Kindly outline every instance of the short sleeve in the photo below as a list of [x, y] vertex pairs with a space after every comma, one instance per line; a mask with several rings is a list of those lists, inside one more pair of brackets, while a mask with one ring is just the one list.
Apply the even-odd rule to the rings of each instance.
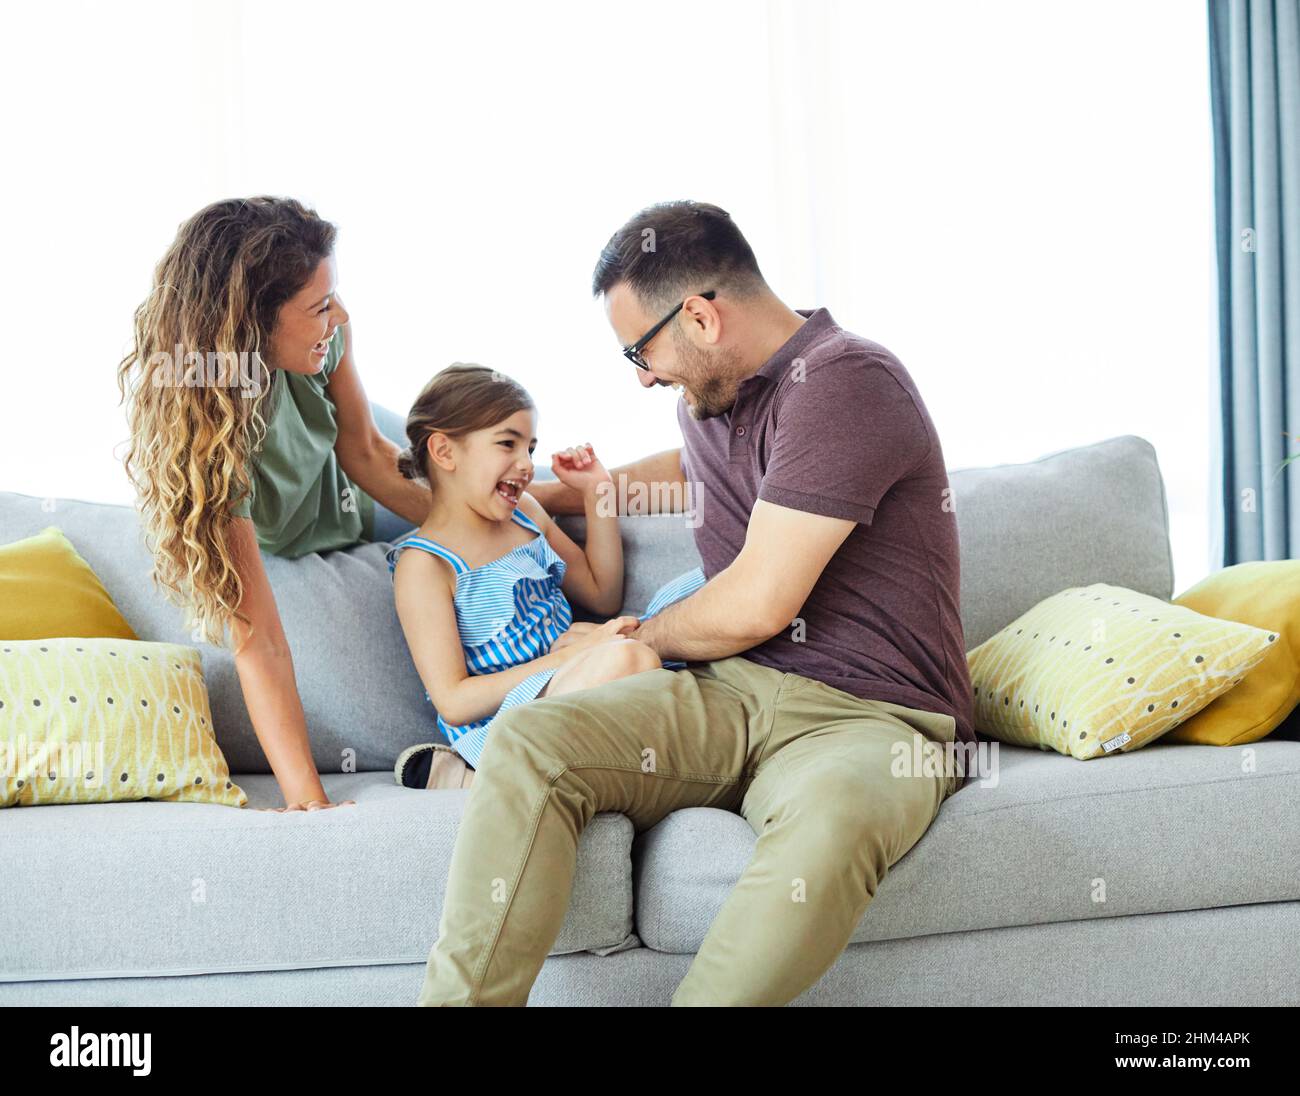
[[247, 518], [251, 516], [251, 506], [252, 496], [251, 491], [239, 500], [231, 505], [230, 513], [233, 517], [242, 518]]
[[845, 356], [816, 364], [801, 376], [788, 375], [781, 380], [787, 391], [778, 394], [775, 431], [758, 497], [773, 504], [870, 525], [882, 497], [925, 458], [932, 446], [927, 427], [908, 391], [883, 364], [857, 356]]

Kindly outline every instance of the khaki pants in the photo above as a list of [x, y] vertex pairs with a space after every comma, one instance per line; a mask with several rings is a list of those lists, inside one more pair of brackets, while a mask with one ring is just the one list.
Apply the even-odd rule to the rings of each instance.
[[[817, 982], [842, 952], [889, 868], [917, 842], [962, 778], [945, 774], [941, 744], [955, 740], [953, 717], [860, 698], [801, 675], [773, 670], [737, 656], [675, 670], [658, 669], [558, 697], [544, 697], [505, 713], [494, 723], [469, 795], [453, 853], [437, 942], [431, 951], [418, 1005], [523, 1005], [564, 920], [571, 894], [579, 835], [597, 811], [623, 812], [641, 833], [678, 808], [713, 807], [742, 813], [758, 836], [753, 857], [716, 918], [672, 1000], [672, 1005], [777, 1005], [787, 1003]], [[936, 755], [929, 775], [911, 775], [916, 752]]]

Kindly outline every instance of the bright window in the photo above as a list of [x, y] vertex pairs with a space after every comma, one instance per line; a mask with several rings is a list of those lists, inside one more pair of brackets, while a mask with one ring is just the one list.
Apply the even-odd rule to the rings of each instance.
[[1183, 3], [772, 3], [658, 1], [642, 4], [43, 3], [12, 17], [0, 47], [0, 86], [6, 109], [2, 282], [8, 323], [0, 425], [2, 488], [43, 496], [132, 501], [119, 457], [126, 430], [113, 379], [133, 312], [180, 220], [215, 198], [263, 192], [297, 195], [339, 225], [340, 290], [354, 319], [357, 361], [370, 397], [401, 412], [432, 373], [454, 360], [478, 361], [518, 377], [540, 404], [539, 454], [589, 440], [611, 466], [678, 443], [671, 390], [642, 391], [587, 289], [603, 241], [637, 208], [662, 198], [697, 197], [728, 208], [749, 237], [772, 285], [794, 308], [826, 304], [841, 324], [891, 348], [912, 373], [940, 431], [949, 468], [1019, 460], [1129, 432], [1155, 443], [1169, 492], [1178, 591], [1207, 573], [1211, 187], [1204, 5]]

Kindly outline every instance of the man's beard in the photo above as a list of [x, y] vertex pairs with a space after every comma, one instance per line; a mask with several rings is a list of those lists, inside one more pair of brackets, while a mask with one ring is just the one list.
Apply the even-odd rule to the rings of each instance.
[[736, 379], [739, 367], [739, 354], [733, 349], [716, 351], [711, 353], [699, 350], [684, 338], [675, 339], [679, 368], [685, 375], [682, 383], [694, 399], [685, 401], [688, 412], [695, 420], [706, 420], [728, 413], [734, 404], [739, 385]]

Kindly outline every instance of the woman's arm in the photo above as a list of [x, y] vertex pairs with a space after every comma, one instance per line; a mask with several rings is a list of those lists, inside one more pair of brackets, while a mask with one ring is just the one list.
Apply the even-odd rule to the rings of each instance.
[[345, 350], [326, 387], [327, 394], [336, 407], [338, 429], [335, 450], [339, 463], [346, 475], [364, 491], [390, 510], [418, 526], [427, 517], [431, 502], [430, 491], [426, 485], [404, 478], [397, 469], [398, 446], [380, 432], [375, 423], [352, 354], [352, 326], [350, 321], [343, 325]]
[[400, 555], [394, 571], [395, 604], [413, 662], [436, 710], [449, 725], [464, 725], [495, 714], [508, 692], [534, 672], [563, 665], [582, 648], [574, 643], [531, 661], [490, 674], [470, 675], [467, 670], [455, 615], [453, 591], [446, 563], [430, 553], [410, 549]]
[[292, 657], [262, 560], [253, 522], [248, 518], [232, 518], [227, 542], [242, 585], [240, 609], [254, 625], [250, 639], [248, 626], [236, 618], [231, 624], [235, 664], [252, 724], [289, 809], [301, 809], [313, 803], [330, 806], [311, 754], [305, 717], [296, 682]]

